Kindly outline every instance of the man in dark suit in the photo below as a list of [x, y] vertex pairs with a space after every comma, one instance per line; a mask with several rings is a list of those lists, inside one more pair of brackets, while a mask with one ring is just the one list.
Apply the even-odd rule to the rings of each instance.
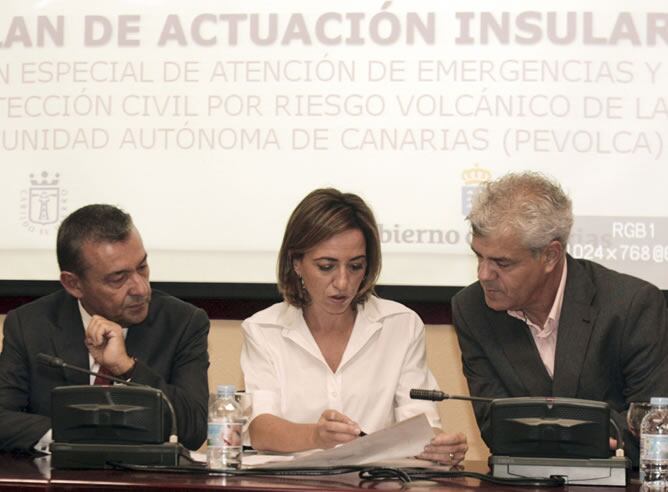
[[[668, 395], [668, 328], [664, 295], [654, 286], [639, 279], [612, 271], [590, 261], [573, 259], [565, 251], [573, 220], [571, 201], [557, 184], [536, 173], [509, 174], [483, 186], [468, 217], [473, 233], [471, 247], [478, 260], [478, 281], [458, 293], [452, 300], [453, 318], [462, 354], [463, 367], [471, 395], [497, 398], [525, 396], [557, 396], [603, 401], [609, 404], [615, 421], [622, 429], [626, 429], [625, 414], [630, 402]], [[475, 403], [474, 408], [483, 439], [490, 445], [489, 404]], [[637, 459], [637, 442], [627, 433], [624, 440], [632, 458]]]
[[71, 364], [95, 370], [102, 370], [121, 378], [161, 389], [173, 404], [176, 413], [180, 443], [191, 449], [199, 448], [206, 436], [208, 391], [207, 375], [208, 361], [207, 341], [209, 321], [204, 311], [163, 293], [151, 291], [147, 255], [140, 236], [129, 215], [115, 207], [107, 205], [89, 205], [74, 212], [64, 220], [58, 231], [57, 252], [63, 289], [9, 312], [5, 320], [2, 352], [0, 356], [0, 450], [22, 450], [43, 449], [50, 441], [50, 392], [56, 386], [93, 384], [93, 378], [85, 374], [38, 364], [36, 357], [39, 352], [55, 356]]

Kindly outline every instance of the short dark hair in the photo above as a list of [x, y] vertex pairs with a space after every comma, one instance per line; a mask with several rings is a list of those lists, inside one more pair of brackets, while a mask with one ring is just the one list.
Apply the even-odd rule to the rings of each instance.
[[58, 229], [57, 240], [57, 257], [60, 270], [72, 272], [81, 276], [87, 267], [84, 263], [81, 253], [81, 247], [86, 241], [96, 242], [120, 242], [126, 240], [134, 226], [130, 215], [115, 206], [104, 204], [91, 204], [78, 209], [65, 218]]
[[381, 269], [381, 252], [378, 228], [372, 211], [359, 196], [351, 193], [343, 193], [333, 188], [315, 189], [307, 195], [297, 206], [291, 215], [287, 224], [278, 258], [278, 288], [284, 299], [294, 306], [303, 307], [311, 303], [307, 293], [301, 286], [301, 282], [293, 268], [293, 262], [303, 257], [306, 252], [321, 242], [330, 238], [337, 234], [353, 229], [360, 230], [364, 236], [366, 244], [366, 274], [353, 301], [353, 305], [364, 302], [373, 291]]

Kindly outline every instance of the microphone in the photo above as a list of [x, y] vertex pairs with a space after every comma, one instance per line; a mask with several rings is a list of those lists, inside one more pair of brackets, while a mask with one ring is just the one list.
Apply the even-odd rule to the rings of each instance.
[[436, 390], [414, 389], [410, 389], [410, 398], [414, 399], [436, 401], [440, 401], [448, 399], [459, 400], [489, 402], [493, 401], [493, 398], [469, 396], [447, 394], [441, 391]]
[[100, 377], [107, 380], [130, 386], [148, 388], [156, 392], [165, 403], [169, 410], [171, 418], [171, 429], [169, 439], [169, 443], [178, 443], [177, 423], [175, 411], [171, 402], [161, 390], [150, 386], [122, 379], [108, 374], [104, 374], [67, 363], [60, 358], [42, 353], [38, 353], [36, 357], [38, 362], [48, 367], [62, 368]]
[[125, 380], [111, 375], [86, 369], [71, 365], [65, 362], [60, 358], [48, 355], [40, 352], [36, 357], [41, 364], [51, 367], [69, 369], [74, 371], [96, 376], [107, 380], [131, 386], [138, 386], [143, 387], [144, 385], [130, 381]]
[[42, 364], [47, 366], [56, 367], [61, 367], [65, 364], [63, 360], [57, 357], [47, 355], [43, 353], [38, 353], [36, 359]]

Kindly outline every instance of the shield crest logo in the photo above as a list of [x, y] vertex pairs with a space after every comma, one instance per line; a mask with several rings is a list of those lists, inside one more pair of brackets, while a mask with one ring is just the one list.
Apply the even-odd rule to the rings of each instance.
[[20, 218], [21, 224], [28, 232], [46, 236], [56, 231], [60, 222], [67, 212], [68, 191], [60, 186], [60, 174], [43, 171], [39, 173], [30, 173], [29, 177], [30, 187], [21, 190], [20, 211]]
[[57, 222], [59, 218], [60, 200], [60, 195], [58, 187], [31, 187], [29, 190], [29, 220], [34, 223], [42, 225], [52, 224]]
[[31, 185], [28, 191], [28, 219], [32, 224], [45, 225], [54, 224], [59, 221], [61, 208], [61, 194], [58, 186], [60, 177], [57, 172], [50, 180], [48, 172], [45, 171], [41, 173], [39, 178], [32, 174], [30, 176], [30, 181]]
[[477, 163], [473, 168], [467, 169], [461, 174], [465, 184], [461, 189], [461, 210], [463, 215], [468, 215], [471, 209], [474, 197], [478, 193], [480, 185], [484, 182], [491, 179], [492, 173], [488, 169], [480, 168]]
[[473, 199], [478, 190], [478, 185], [473, 186], [471, 185], [464, 185], [461, 190], [461, 210], [463, 215], [467, 216], [471, 210]]

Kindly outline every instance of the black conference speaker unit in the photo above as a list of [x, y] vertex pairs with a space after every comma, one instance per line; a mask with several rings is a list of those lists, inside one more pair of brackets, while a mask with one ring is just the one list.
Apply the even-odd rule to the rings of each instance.
[[52, 392], [52, 422], [53, 442], [51, 446], [53, 468], [99, 468], [112, 467], [113, 463], [176, 466], [181, 448], [177, 443], [167, 443], [165, 437], [170, 433], [164, 406], [163, 396], [160, 390], [144, 386], [117, 386], [67, 386], [54, 388]]
[[534, 397], [514, 398], [496, 399], [490, 403], [492, 440], [490, 447], [493, 455], [502, 456], [563, 458], [609, 458], [611, 454], [609, 446], [610, 426], [610, 407], [604, 402], [567, 398]]

